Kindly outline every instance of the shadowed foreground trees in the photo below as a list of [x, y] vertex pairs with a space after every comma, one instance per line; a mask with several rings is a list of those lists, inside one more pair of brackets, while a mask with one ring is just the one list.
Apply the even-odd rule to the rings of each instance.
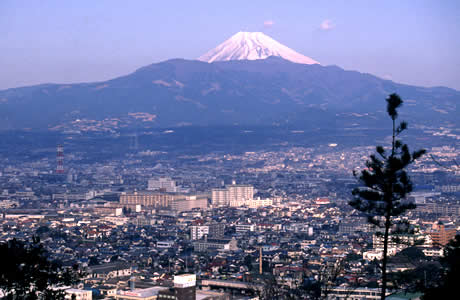
[[370, 223], [382, 229], [383, 240], [382, 281], [382, 294], [381, 299], [385, 299], [385, 295], [387, 287], [387, 275], [386, 270], [388, 257], [387, 255], [390, 230], [393, 226], [400, 225], [394, 221], [394, 217], [400, 216], [409, 209], [414, 209], [416, 204], [405, 202], [406, 195], [412, 191], [412, 184], [406, 170], [414, 161], [422, 156], [426, 150], [419, 150], [411, 153], [408, 146], [397, 138], [403, 131], [407, 129], [407, 123], [402, 121], [399, 125], [395, 124], [398, 117], [398, 108], [404, 103], [397, 94], [391, 94], [387, 99], [387, 112], [392, 121], [392, 137], [391, 148], [387, 150], [382, 146], [376, 146], [376, 154], [372, 154], [366, 162], [366, 168], [358, 174], [354, 174], [358, 179], [361, 187], [355, 188], [352, 192], [354, 198], [349, 204], [354, 208], [366, 214]]
[[38, 238], [34, 238], [33, 243], [27, 243], [14, 239], [0, 243], [0, 288], [5, 294], [5, 299], [45, 299], [64, 299], [64, 292], [61, 290], [56, 290], [52, 288], [71, 285], [79, 281], [80, 276], [77, 270], [77, 266], [71, 267], [63, 267], [59, 262], [52, 262], [47, 259], [47, 252], [40, 243]]
[[443, 266], [443, 271], [441, 277], [436, 282], [436, 286], [426, 290], [424, 295], [421, 299], [426, 300], [449, 299], [458, 295], [460, 279], [460, 235], [456, 235], [455, 239], [451, 240], [444, 249], [444, 257], [439, 260]]

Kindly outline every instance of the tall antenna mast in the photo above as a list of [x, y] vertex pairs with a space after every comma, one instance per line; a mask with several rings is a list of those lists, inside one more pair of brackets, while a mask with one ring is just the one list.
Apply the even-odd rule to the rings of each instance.
[[63, 174], [64, 172], [64, 153], [63, 146], [59, 144], [57, 147], [57, 164], [56, 173], [59, 174]]

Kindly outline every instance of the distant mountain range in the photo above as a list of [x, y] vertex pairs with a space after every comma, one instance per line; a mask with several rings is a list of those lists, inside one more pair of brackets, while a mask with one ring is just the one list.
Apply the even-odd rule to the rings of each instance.
[[[237, 34], [239, 44], [232, 42], [234, 53], [226, 47], [221, 47], [222, 52], [214, 49], [199, 59], [215, 62], [174, 59], [141, 68], [131, 74], [103, 82], [72, 84], [45, 84], [0, 91], [0, 130], [23, 129], [46, 129], [60, 131], [114, 131], [134, 127], [160, 127], [222, 125], [272, 125], [302, 127], [339, 127], [378, 126], [385, 115], [385, 99], [390, 93], [397, 92], [405, 101], [401, 116], [411, 122], [440, 126], [459, 125], [458, 110], [460, 91], [442, 87], [428, 88], [405, 85], [354, 71], [347, 71], [335, 66], [322, 66], [315, 61], [294, 51], [290, 52], [259, 34], [252, 35]], [[255, 53], [262, 55], [274, 54], [264, 59], [256, 59]], [[296, 63], [285, 59], [303, 58], [304, 62]], [[267, 39], [272, 48], [260, 48], [259, 41], [266, 46]], [[241, 45], [243, 50], [239, 51], [235, 45]]]

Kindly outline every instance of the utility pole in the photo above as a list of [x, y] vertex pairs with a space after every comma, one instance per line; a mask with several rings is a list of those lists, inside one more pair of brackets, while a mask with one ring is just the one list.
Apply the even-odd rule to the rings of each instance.
[[188, 256], [186, 256], [185, 259], [185, 272], [188, 273], [189, 272], [188, 267]]
[[259, 274], [262, 275], [263, 273], [263, 267], [262, 252], [262, 247], [260, 247], [259, 250]]

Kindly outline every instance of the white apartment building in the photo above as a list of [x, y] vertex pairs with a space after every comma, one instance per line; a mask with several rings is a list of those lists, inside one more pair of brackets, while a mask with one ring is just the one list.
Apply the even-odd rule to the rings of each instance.
[[197, 240], [202, 239], [205, 235], [209, 235], [209, 226], [203, 225], [199, 226], [191, 226], [190, 230], [190, 234], [191, 240]]
[[256, 229], [256, 225], [254, 224], [237, 224], [236, 227], [236, 232], [239, 233], [244, 233], [249, 231], [250, 232], [254, 232]]
[[231, 185], [227, 185], [223, 188], [213, 189], [212, 192], [212, 202], [213, 206], [230, 206], [232, 202], [234, 204], [242, 200], [252, 200], [254, 193], [254, 187], [250, 185], [246, 185], [236, 184], [234, 180]]
[[148, 180], [148, 190], [159, 190], [172, 193], [178, 191], [178, 189], [176, 185], [176, 181], [173, 180], [169, 177], [162, 177], [158, 178], [153, 178]]
[[171, 202], [171, 208], [176, 211], [180, 212], [185, 211], [189, 211], [193, 209], [197, 209], [206, 210], [208, 207], [208, 196], [206, 195], [187, 195], [182, 198], [179, 198]]
[[263, 207], [272, 206], [273, 204], [273, 200], [268, 198], [262, 200], [259, 196], [257, 199], [245, 199], [235, 200], [231, 200], [229, 206], [234, 207], [238, 207], [245, 206], [256, 209], [256, 208]]
[[227, 189], [225, 188], [215, 188], [217, 189], [212, 189], [212, 195], [211, 197], [212, 201], [212, 205], [215, 207], [220, 206], [224, 206], [226, 205], [227, 197]]

